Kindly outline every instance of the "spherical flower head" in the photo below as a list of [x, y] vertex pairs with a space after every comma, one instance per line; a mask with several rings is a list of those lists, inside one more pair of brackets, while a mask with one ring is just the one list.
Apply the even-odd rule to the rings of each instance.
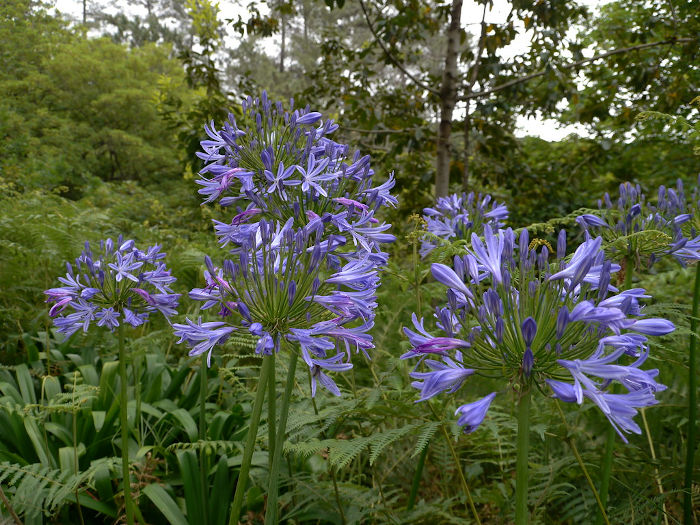
[[350, 152], [348, 146], [337, 143], [327, 138], [339, 127], [330, 120], [323, 121], [320, 113], [308, 109], [293, 110], [293, 100], [286, 111], [280, 102], [272, 103], [264, 92], [260, 98], [246, 100], [243, 104], [243, 117], [239, 123], [232, 115], [219, 131], [212, 123], [204, 127], [209, 138], [201, 143], [204, 151], [197, 154], [205, 163], [198, 184], [205, 203], [217, 201], [223, 206], [236, 205], [236, 210], [230, 222], [214, 221], [217, 234], [222, 245], [232, 244], [235, 250], [255, 233], [259, 220], [284, 223], [291, 219], [294, 229], [323, 223], [325, 235], [336, 234], [348, 237], [363, 250], [369, 251], [380, 243], [393, 242], [394, 236], [385, 232], [391, 226], [380, 222], [375, 216], [382, 206], [394, 206], [397, 202], [390, 192], [395, 183], [392, 175], [382, 184], [375, 186], [369, 157]]
[[207, 352], [209, 361], [215, 347], [224, 343], [234, 331], [244, 331], [257, 337], [256, 353], [263, 354], [278, 352], [283, 342], [297, 346], [311, 373], [313, 396], [318, 382], [332, 394], [339, 395], [339, 390], [327, 372], [343, 372], [353, 367], [350, 361], [353, 351], [367, 353], [373, 346], [369, 331], [373, 324], [377, 288], [379, 284], [379, 271], [386, 261], [372, 246], [369, 251], [353, 246], [347, 237], [324, 233], [325, 221], [312, 222], [304, 228], [294, 229], [292, 218], [282, 224], [261, 219], [253, 236], [238, 246], [234, 258], [226, 260], [217, 268], [210, 259], [206, 260], [205, 287], [192, 290], [189, 297], [204, 302], [202, 309], [217, 308], [220, 321], [213, 323], [192, 322], [174, 325], [177, 335], [192, 348], [190, 355], [197, 355]]
[[492, 195], [469, 192], [471, 193], [454, 194], [444, 197], [438, 197], [435, 207], [425, 208], [423, 217], [426, 222], [426, 228], [430, 238], [424, 239], [420, 251], [422, 257], [426, 256], [437, 247], [440, 239], [447, 240], [470, 240], [472, 234], [483, 235], [484, 226], [488, 225], [494, 229], [502, 228], [509, 214], [506, 205], [493, 200]]
[[47, 302], [54, 303], [49, 312], [59, 332], [69, 336], [81, 329], [86, 333], [93, 320], [98, 326], [108, 328], [111, 332], [123, 322], [136, 327], [146, 322], [152, 312], [158, 311], [168, 319], [177, 312], [179, 294], [174, 294], [170, 287], [176, 280], [162, 261], [165, 256], [157, 245], [148, 248], [145, 252], [138, 249], [133, 240], [123, 241], [121, 235], [115, 243], [111, 238], [100, 242], [98, 253], [93, 253], [89, 243], [85, 242], [85, 248], [73, 265], [67, 263], [67, 274], [58, 279], [63, 286], [46, 290]]
[[[507, 389], [545, 391], [551, 388], [555, 396], [564, 401], [582, 403], [587, 398], [600, 408], [624, 440], [624, 433], [639, 431], [632, 420], [637, 408], [653, 404], [654, 393], [666, 388], [655, 380], [658, 371], [640, 369], [648, 355], [647, 336], [665, 335], [675, 328], [668, 320], [643, 317], [640, 301], [649, 297], [642, 288], [619, 292], [611, 284], [610, 274], [621, 268], [605, 259], [600, 238], [590, 239], [578, 246], [570, 258], [565, 258], [565, 234], [559, 235], [557, 254], [550, 254], [546, 244], [531, 241], [525, 229], [516, 245], [514, 232], [507, 230], [493, 231], [487, 226], [483, 241], [474, 236], [466, 255], [454, 259], [454, 269], [440, 263], [432, 266], [434, 278], [448, 288], [446, 306], [438, 308], [435, 315], [439, 332], [429, 332], [414, 314], [414, 330], [404, 328], [412, 348], [401, 357], [418, 359], [412, 377], [422, 380], [412, 384], [421, 391], [420, 401], [445, 392], [454, 392], [467, 382], [471, 373], [492, 379], [496, 391], [481, 400], [459, 407], [459, 424], [468, 432], [474, 431], [482, 421], [495, 395]], [[610, 387], [617, 381], [628, 394], [610, 394]]]

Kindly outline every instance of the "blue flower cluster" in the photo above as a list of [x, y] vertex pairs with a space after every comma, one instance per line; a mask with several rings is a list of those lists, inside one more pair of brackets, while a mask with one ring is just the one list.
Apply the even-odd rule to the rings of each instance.
[[700, 259], [700, 238], [692, 225], [693, 214], [688, 210], [682, 182], [678, 180], [676, 189], [660, 186], [658, 190], [658, 199], [655, 205], [648, 202], [639, 185], [634, 185], [628, 182], [621, 184], [619, 188], [619, 196], [614, 203], [607, 192], [598, 203], [601, 212], [600, 216], [589, 214], [580, 215], [576, 220], [588, 234], [602, 235], [609, 244], [626, 236], [627, 242], [622, 246], [617, 246], [618, 250], [627, 250], [625, 254], [635, 254], [640, 255], [647, 250], [640, 249], [640, 242], [633, 234], [653, 230], [665, 235], [668, 243], [662, 242], [648, 250], [651, 264], [663, 256], [671, 253], [681, 264]]
[[[665, 335], [675, 328], [668, 320], [644, 317], [639, 301], [649, 297], [642, 288], [619, 292], [611, 283], [611, 275], [621, 268], [604, 257], [601, 237], [585, 240], [566, 261], [566, 233], [560, 232], [554, 262], [550, 263], [550, 251], [545, 243], [537, 251], [538, 242], [530, 243], [527, 229], [521, 232], [518, 243], [512, 229], [494, 231], [487, 224], [484, 229], [485, 243], [474, 233], [466, 255], [454, 258], [454, 269], [442, 264], [432, 264], [433, 277], [447, 287], [447, 305], [437, 308], [435, 315], [441, 335], [434, 335], [424, 327], [423, 319], [413, 318], [414, 330], [404, 328], [412, 347], [402, 358], [419, 358], [412, 376], [421, 400], [459, 389], [468, 377], [474, 374], [506, 382], [501, 387], [518, 384], [522, 388], [550, 388], [560, 400], [581, 404], [587, 398], [598, 406], [625, 441], [624, 433], [641, 431], [633, 419], [638, 408], [656, 404], [655, 393], [666, 388], [654, 380], [659, 371], [640, 369], [648, 355], [647, 335]], [[457, 408], [460, 424], [468, 433], [479, 427], [497, 391], [477, 401]], [[611, 393], [612, 382], [621, 383], [625, 393]], [[428, 370], [419, 372], [421, 363]]]
[[257, 353], [278, 352], [284, 340], [298, 345], [312, 376], [312, 396], [318, 382], [337, 396], [341, 392], [327, 373], [349, 370], [351, 350], [366, 351], [373, 347], [369, 330], [373, 324], [380, 270], [387, 264], [388, 255], [381, 250], [381, 244], [394, 241], [394, 236], [385, 232], [391, 225], [378, 222], [374, 215], [381, 206], [395, 206], [397, 202], [390, 192], [396, 182], [391, 175], [385, 183], [374, 187], [370, 159], [327, 137], [338, 128], [331, 120], [322, 121], [320, 113], [304, 110], [285, 111], [281, 103], [272, 103], [264, 92], [259, 99], [244, 101], [241, 127], [232, 115], [219, 131], [213, 123], [205, 128], [210, 139], [202, 142], [203, 152], [198, 154], [206, 163], [197, 182], [205, 202], [237, 207], [230, 222], [213, 221], [220, 244], [230, 250], [230, 256], [217, 267], [206, 257], [205, 287], [192, 290], [189, 297], [204, 302], [203, 309], [218, 306], [219, 322], [191, 321], [174, 325], [178, 337], [192, 347], [190, 356], [208, 352], [209, 360], [214, 346], [223, 344], [235, 330], [244, 330], [257, 337]]
[[[105, 326], [112, 331], [120, 325], [120, 320], [134, 326], [139, 326], [147, 321], [151, 312], [158, 311], [168, 318], [175, 314], [180, 295], [174, 293], [170, 287], [176, 280], [162, 261], [165, 256], [157, 245], [150, 247], [144, 252], [136, 248], [133, 240], [124, 241], [121, 236], [115, 242], [111, 239], [100, 241], [98, 252], [94, 255], [88, 242], [80, 256], [75, 261], [74, 266], [67, 262], [67, 275], [58, 279], [64, 286], [46, 290], [47, 302], [54, 302], [49, 312], [50, 316], [55, 317], [54, 323], [60, 333], [70, 336], [82, 328], [86, 333], [91, 322], [96, 321], [97, 326]], [[73, 311], [66, 315], [57, 315], [68, 309]]]
[[[423, 217], [426, 222], [426, 228], [429, 233], [441, 239], [448, 240], [452, 238], [469, 240], [471, 233], [482, 234], [484, 226], [488, 224], [492, 229], [499, 229], [505, 225], [504, 221], [508, 218], [508, 211], [506, 205], [493, 200], [491, 195], [487, 194], [483, 195], [472, 192], [453, 195], [438, 198], [435, 207], [424, 208], [424, 213]], [[437, 243], [426, 238], [421, 245], [420, 256], [424, 257], [437, 247]]]

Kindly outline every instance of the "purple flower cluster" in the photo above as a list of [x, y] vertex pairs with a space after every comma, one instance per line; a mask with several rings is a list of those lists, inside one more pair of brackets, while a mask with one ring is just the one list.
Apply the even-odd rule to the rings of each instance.
[[[619, 196], [614, 203], [607, 192], [598, 203], [601, 215], [586, 214], [579, 216], [576, 220], [588, 234], [601, 235], [609, 245], [624, 237], [628, 239], [616, 249], [625, 251], [625, 254], [650, 255], [650, 265], [666, 254], [673, 254], [682, 264], [700, 259], [700, 238], [692, 225], [693, 215], [687, 208], [682, 181], [678, 180], [676, 189], [660, 186], [658, 190], [658, 199], [655, 205], [648, 202], [639, 185], [633, 185], [627, 181], [619, 186]], [[646, 231], [655, 231], [661, 234], [652, 244], [648, 243], [642, 246], [633, 234]]]
[[[531, 247], [527, 230], [522, 230], [518, 242], [512, 229], [494, 231], [487, 225], [484, 229], [484, 242], [472, 233], [471, 246], [466, 255], [454, 258], [454, 269], [442, 264], [432, 264], [433, 277], [447, 287], [447, 304], [436, 309], [435, 317], [440, 334], [430, 333], [422, 321], [413, 316], [414, 329], [403, 328], [413, 347], [401, 358], [417, 358], [413, 386], [421, 391], [420, 401], [444, 392], [455, 392], [472, 373], [491, 378], [503, 386], [517, 383], [523, 388], [543, 389], [548, 384], [558, 399], [581, 404], [587, 398], [599, 407], [625, 441], [624, 433], [641, 431], [633, 419], [637, 409], [655, 404], [655, 393], [666, 388], [654, 380], [659, 371], [640, 369], [648, 355], [647, 335], [665, 335], [674, 329], [673, 324], [663, 319], [645, 317], [639, 300], [649, 298], [641, 288], [620, 292], [611, 285], [611, 274], [620, 268], [606, 259], [601, 248], [602, 238], [588, 239], [566, 260], [566, 233], [560, 232], [554, 262], [550, 263], [550, 251], [545, 244], [539, 250]], [[458, 408], [459, 424], [469, 433], [479, 426], [499, 388], [486, 397]], [[620, 383], [626, 392], [611, 394], [612, 382]], [[422, 364], [428, 371], [417, 371]]]
[[[452, 238], [468, 240], [473, 232], [482, 235], [484, 226], [488, 225], [494, 229], [502, 228], [509, 214], [506, 205], [493, 200], [491, 195], [487, 194], [483, 195], [472, 193], [453, 194], [445, 197], [439, 197], [434, 208], [425, 208], [423, 217], [426, 222], [428, 232], [441, 239], [448, 240]], [[438, 246], [437, 242], [427, 239], [422, 244], [420, 251], [421, 257], [425, 257]]]
[[381, 244], [394, 241], [394, 236], [386, 232], [392, 225], [381, 223], [374, 215], [383, 206], [396, 206], [397, 200], [389, 193], [394, 185], [394, 177], [375, 187], [369, 156], [349, 155], [349, 148], [327, 138], [338, 127], [330, 120], [323, 122], [320, 113], [305, 110], [285, 111], [280, 103], [271, 103], [264, 92], [259, 99], [247, 99], [243, 105], [244, 117], [240, 127], [231, 114], [221, 130], [206, 126], [209, 139], [202, 142], [203, 152], [198, 154], [206, 163], [199, 184], [206, 203], [218, 200], [222, 206], [237, 206], [230, 222], [214, 221], [215, 231], [221, 245], [229, 248], [231, 256], [217, 267], [206, 257], [205, 287], [192, 290], [189, 297], [204, 302], [203, 309], [217, 306], [220, 321], [204, 323], [200, 320], [174, 325], [178, 337], [192, 347], [190, 356], [208, 352], [208, 356], [236, 330], [245, 330], [257, 338], [257, 353], [265, 354], [279, 351], [283, 340], [298, 345], [312, 376], [312, 396], [318, 383], [337, 396], [340, 390], [326, 372], [341, 372], [351, 368], [350, 357], [353, 350], [365, 352], [373, 347], [371, 334], [380, 271], [387, 263], [387, 254], [381, 251]]
[[[99, 326], [105, 326], [112, 331], [123, 321], [136, 327], [146, 322], [151, 312], [158, 311], [168, 318], [175, 314], [180, 295], [172, 292], [170, 285], [176, 281], [162, 261], [165, 256], [157, 245], [150, 247], [144, 252], [136, 248], [133, 240], [123, 241], [121, 236], [115, 242], [111, 239], [99, 242], [99, 252], [93, 253], [88, 241], [83, 251], [73, 265], [66, 263], [67, 275], [58, 279], [64, 286], [46, 290], [47, 302], [54, 302], [49, 312], [59, 332], [69, 336], [81, 329], [86, 333], [92, 320]], [[58, 315], [67, 310], [73, 310], [66, 315]]]

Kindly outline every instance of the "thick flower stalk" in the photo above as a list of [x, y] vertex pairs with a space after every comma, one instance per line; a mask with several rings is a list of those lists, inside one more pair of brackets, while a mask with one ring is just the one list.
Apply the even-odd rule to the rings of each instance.
[[[656, 381], [657, 370], [641, 370], [648, 355], [647, 336], [667, 334], [675, 328], [668, 320], [644, 317], [640, 300], [648, 298], [643, 288], [619, 292], [611, 285], [611, 274], [620, 268], [604, 258], [600, 238], [590, 239], [580, 245], [568, 262], [564, 257], [566, 250], [565, 231], [560, 233], [554, 261], [550, 263], [550, 254], [546, 245], [537, 250], [530, 246], [527, 229], [523, 231], [517, 244], [512, 230], [494, 232], [487, 224], [484, 229], [485, 244], [476, 234], [472, 235], [471, 248], [465, 256], [454, 258], [454, 269], [442, 264], [432, 264], [433, 277], [447, 287], [446, 305], [437, 309], [435, 315], [439, 332], [430, 331], [414, 316], [414, 329], [403, 328], [413, 347], [401, 358], [419, 360], [412, 375], [422, 401], [445, 392], [456, 392], [474, 374], [493, 379], [493, 390], [484, 397], [460, 406], [456, 412], [459, 424], [467, 433], [475, 431], [483, 421], [494, 398], [499, 394], [515, 389], [519, 402], [519, 435], [527, 431], [527, 409], [531, 392], [550, 390], [557, 399], [574, 403], [592, 402], [600, 409], [623, 440], [627, 442], [626, 433], [641, 433], [633, 418], [640, 408], [656, 404], [655, 393], [666, 388]], [[523, 523], [526, 471], [519, 467], [516, 513], [516, 522]], [[621, 385], [622, 393], [610, 393], [613, 383]], [[527, 439], [523, 443], [526, 457]]]
[[167, 319], [176, 314], [180, 294], [173, 293], [170, 287], [176, 280], [162, 261], [165, 255], [156, 244], [145, 251], [138, 250], [133, 240], [124, 241], [120, 235], [116, 243], [110, 238], [99, 243], [99, 251], [93, 252], [88, 242], [74, 264], [67, 263], [67, 274], [58, 278], [63, 286], [46, 290], [47, 302], [54, 302], [49, 312], [59, 332], [69, 337], [81, 329], [86, 332], [92, 322], [111, 331], [118, 330], [120, 386], [120, 424], [121, 428], [123, 489], [127, 524], [134, 525], [134, 505], [131, 494], [128, 442], [129, 429], [127, 415], [127, 382], [124, 325], [139, 326], [147, 322], [152, 312], [161, 312]]
[[[423, 218], [425, 219], [427, 232], [441, 239], [469, 240], [472, 232], [482, 236], [484, 226], [488, 224], [493, 229], [498, 229], [504, 226], [509, 214], [506, 205], [493, 200], [491, 195], [470, 193], [455, 194], [438, 198], [435, 207], [424, 208]], [[438, 246], [438, 241], [431, 239], [424, 239], [420, 251], [421, 257], [425, 257]]]

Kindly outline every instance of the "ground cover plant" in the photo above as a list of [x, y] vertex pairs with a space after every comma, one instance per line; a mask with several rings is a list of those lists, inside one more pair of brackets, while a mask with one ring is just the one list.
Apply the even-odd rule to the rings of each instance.
[[[417, 132], [432, 116], [416, 110], [411, 87], [400, 102], [376, 73], [414, 59], [409, 76], [426, 67], [407, 45], [414, 25], [426, 47], [436, 25], [454, 16], [444, 3], [436, 15], [414, 9], [415, 17], [383, 23], [376, 5], [297, 2], [238, 23], [243, 49], [267, 30], [295, 42], [269, 72], [261, 54], [259, 70], [226, 82], [221, 68], [222, 30], [214, 4], [191, 1], [182, 12], [155, 1], [144, 20], [95, 14], [91, 34], [67, 23], [44, 4], [14, 0], [0, 7], [0, 34], [9, 42], [32, 42], [35, 54], [16, 44], [0, 54], [7, 75], [0, 79], [0, 436], [0, 523], [40, 523], [268, 523], [695, 523], [698, 517], [697, 398], [697, 325], [700, 296], [700, 195], [697, 110], [681, 105], [682, 118], [660, 103], [631, 124], [608, 115], [606, 136], [550, 142], [501, 136], [524, 94], [506, 91], [489, 109], [475, 100], [463, 120], [463, 143], [453, 142], [447, 192], [433, 196], [432, 154], [445, 155], [435, 131]], [[365, 43], [356, 57], [348, 51], [353, 43], [327, 29], [322, 57], [307, 50], [295, 17], [304, 17], [308, 45], [323, 17], [344, 17], [367, 27], [349, 36]], [[464, 70], [471, 94], [504, 62], [492, 53], [501, 46], [486, 28], [472, 51], [482, 53], [484, 71]], [[351, 66], [364, 53], [364, 73], [342, 87], [333, 76], [336, 52]], [[554, 31], [535, 45], [548, 47], [559, 22], [534, 17], [534, 27]], [[678, 6], [676, 46], [686, 46], [686, 12]], [[671, 47], [662, 67], [677, 67], [688, 57]], [[581, 116], [593, 110], [595, 95], [582, 89]], [[444, 101], [426, 89], [426, 107], [438, 110]], [[376, 49], [395, 60], [369, 62]], [[589, 80], [600, 84], [609, 72], [595, 70]], [[654, 96], [658, 80], [637, 88]], [[299, 84], [283, 88], [278, 73]], [[588, 35], [610, 27], [605, 18]], [[624, 20], [616, 2], [607, 11]], [[591, 174], [579, 187], [582, 166]], [[509, 28], [493, 27], [504, 38]]]

